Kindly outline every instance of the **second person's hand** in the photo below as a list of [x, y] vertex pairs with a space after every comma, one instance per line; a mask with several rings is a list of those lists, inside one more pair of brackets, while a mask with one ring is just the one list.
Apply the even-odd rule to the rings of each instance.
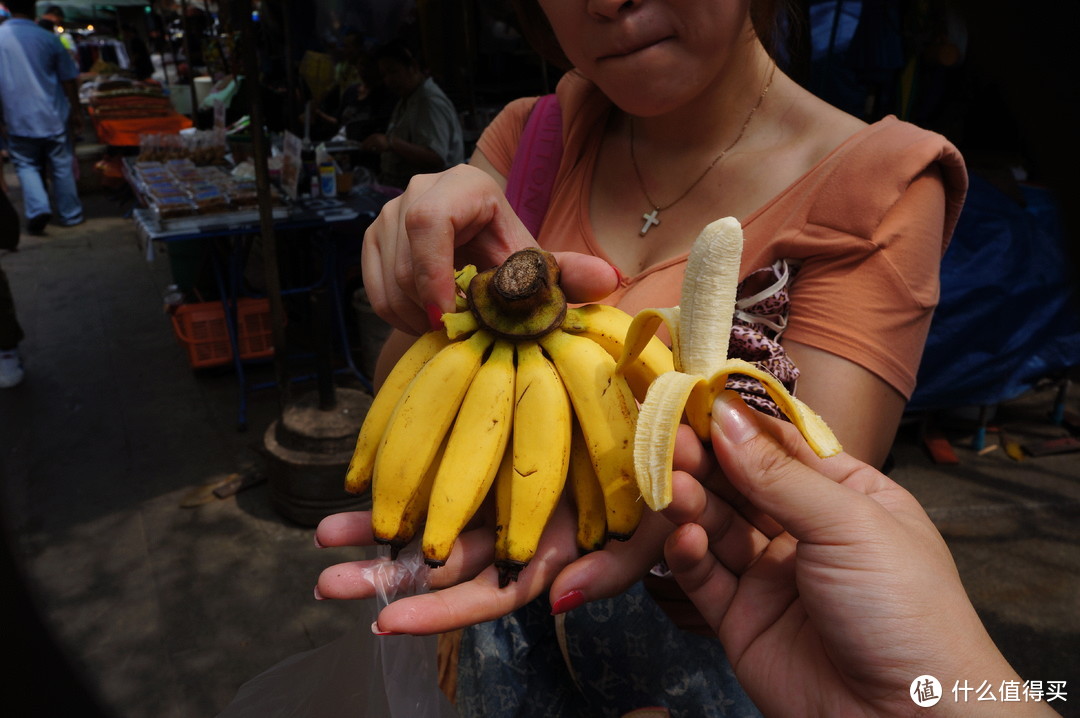
[[[968, 599], [946, 543], [914, 496], [875, 469], [845, 454], [818, 460], [791, 426], [755, 413], [728, 391], [713, 407], [712, 445], [726, 484], [759, 512], [774, 519], [771, 526], [717, 496], [685, 473], [675, 473], [674, 501], [664, 514], [681, 527], [668, 538], [665, 554], [674, 576], [718, 635], [742, 685], [765, 715], [912, 715], [917, 709], [908, 693], [912, 681], [925, 673], [936, 677], [944, 687], [966, 680], [997, 686], [1020, 679], [997, 650]], [[934, 715], [992, 715], [1001, 710], [993, 703], [973, 706], [942, 701]], [[1024, 706], [1025, 715], [1046, 715], [1044, 704]]]

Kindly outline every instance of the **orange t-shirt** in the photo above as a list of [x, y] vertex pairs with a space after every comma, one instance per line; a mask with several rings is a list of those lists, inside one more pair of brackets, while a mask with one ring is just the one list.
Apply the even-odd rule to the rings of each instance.
[[[854, 134], [776, 197], [740, 221], [745, 234], [740, 277], [784, 259], [798, 268], [790, 287], [790, 310], [785, 338], [838, 355], [876, 374], [906, 397], [910, 397], [934, 307], [939, 297], [938, 272], [940, 261], [959, 214], [967, 186], [966, 168], [958, 151], [945, 138], [890, 116]], [[588, 212], [592, 177], [603, 130], [612, 105], [593, 84], [574, 71], [562, 78], [556, 90], [562, 111], [564, 150], [538, 241], [547, 250], [584, 252], [609, 260], [593, 235]], [[686, 259], [685, 255], [655, 265], [627, 279], [606, 301], [632, 314], [643, 308], [678, 305]], [[477, 147], [502, 175], [508, 176], [524, 124], [537, 98], [524, 98], [509, 103], [478, 139]]]

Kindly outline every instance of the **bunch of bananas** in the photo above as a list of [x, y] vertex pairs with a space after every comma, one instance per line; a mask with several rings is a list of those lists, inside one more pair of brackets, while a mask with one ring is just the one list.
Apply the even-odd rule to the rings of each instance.
[[634, 356], [617, 365], [632, 318], [621, 310], [600, 304], [568, 308], [558, 283], [559, 269], [551, 254], [533, 248], [513, 254], [500, 266], [481, 273], [469, 266], [458, 272], [459, 312], [443, 315], [445, 329], [422, 335], [395, 365], [373, 401], [361, 429], [346, 477], [346, 490], [356, 493], [372, 490], [372, 524], [376, 540], [391, 546], [392, 556], [422, 532], [422, 552], [429, 566], [443, 566], [460, 534], [494, 487], [496, 520], [495, 557], [502, 585], [508, 585], [534, 556], [543, 531], [566, 487], [577, 509], [577, 544], [582, 551], [598, 550], [608, 538], [629, 539], [645, 510], [634, 474], [634, 441], [639, 403], [656, 377], [673, 369], [672, 353], [659, 339], [641, 340]]
[[[443, 566], [457, 538], [494, 486], [496, 521], [495, 556], [502, 586], [514, 579], [535, 554], [542, 533], [567, 485], [577, 512], [577, 544], [582, 551], [598, 550], [608, 538], [627, 540], [640, 522], [645, 505], [656, 511], [670, 503], [673, 449], [678, 425], [686, 420], [703, 440], [708, 440], [712, 402], [733, 374], [756, 378], [821, 457], [842, 450], [827, 424], [764, 369], [727, 355], [742, 252], [742, 230], [735, 218], [723, 218], [708, 225], [697, 238], [689, 256], [679, 307], [643, 310], [634, 317], [607, 305], [568, 308], [558, 283], [559, 271], [552, 255], [534, 248], [515, 253], [498, 267], [479, 273], [471, 266], [457, 272], [458, 311], [443, 316], [445, 329], [421, 336], [396, 364], [368, 410], [346, 478], [346, 489], [357, 494], [372, 488], [372, 523], [376, 540], [391, 546], [393, 556], [422, 530], [422, 551], [429, 566]], [[669, 326], [672, 350], [654, 335], [661, 322]]]

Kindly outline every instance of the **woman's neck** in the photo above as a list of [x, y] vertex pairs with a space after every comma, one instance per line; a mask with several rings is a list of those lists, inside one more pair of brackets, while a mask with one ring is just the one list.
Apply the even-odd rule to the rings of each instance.
[[[776, 65], [755, 36], [740, 45], [745, 50], [733, 53], [725, 65], [724, 72], [716, 77], [697, 97], [670, 112], [654, 116], [632, 118], [636, 141], [641, 148], [678, 148], [678, 154], [717, 153], [737, 136], [751, 111], [756, 115], [763, 114], [758, 103]], [[629, 116], [623, 115], [621, 122], [623, 131], [629, 131]], [[760, 126], [760, 117], [756, 116], [752, 121]]]

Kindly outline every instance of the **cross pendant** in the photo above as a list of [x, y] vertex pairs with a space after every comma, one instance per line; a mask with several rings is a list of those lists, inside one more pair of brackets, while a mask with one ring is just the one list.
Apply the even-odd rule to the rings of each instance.
[[660, 220], [658, 218], [659, 208], [654, 208], [652, 212], [643, 214], [642, 217], [645, 220], [639, 235], [644, 237], [651, 227], [660, 224]]

